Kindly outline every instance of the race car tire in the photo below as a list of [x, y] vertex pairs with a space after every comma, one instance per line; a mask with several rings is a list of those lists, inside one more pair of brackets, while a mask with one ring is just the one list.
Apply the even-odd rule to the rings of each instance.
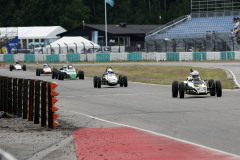
[[98, 84], [97, 80], [97, 76], [94, 76], [93, 81], [94, 88], [97, 88], [97, 82]]
[[216, 91], [217, 97], [221, 97], [222, 95], [222, 89], [221, 82], [220, 81], [216, 81]]
[[80, 71], [82, 70], [78, 71], [78, 75], [79, 79], [80, 79], [84, 80], [84, 71]]
[[179, 87], [179, 94], [180, 98], [184, 98], [184, 92], [185, 88], [184, 87], [184, 83], [182, 82], [180, 82]]
[[120, 87], [123, 87], [124, 86], [124, 82], [123, 77], [122, 75], [119, 75], [119, 81]]
[[13, 69], [13, 65], [9, 65], [11, 66], [9, 68], [11, 72]]
[[57, 77], [59, 81], [60, 80], [61, 80], [62, 75], [60, 71], [57, 75], [59, 76]]
[[123, 76], [123, 81], [124, 87], [127, 87], [128, 85], [127, 77], [125, 76]]
[[39, 69], [37, 67], [36, 72], [36, 76], [38, 76]]
[[23, 65], [22, 69], [24, 70], [22, 71], [26, 71], [26, 65]]
[[52, 73], [52, 79], [56, 78], [55, 77], [55, 73], [56, 74], [54, 70]]
[[178, 81], [173, 81], [172, 86], [172, 97], [174, 97], [174, 98], [178, 96]]
[[61, 80], [64, 80], [65, 76], [65, 73], [61, 73]]
[[101, 77], [98, 77], [97, 80], [97, 87], [100, 88], [101, 88]]
[[208, 82], [208, 87], [212, 89], [210, 89], [210, 94], [211, 96], [215, 96], [216, 91], [215, 90], [215, 84], [213, 79], [210, 79]]

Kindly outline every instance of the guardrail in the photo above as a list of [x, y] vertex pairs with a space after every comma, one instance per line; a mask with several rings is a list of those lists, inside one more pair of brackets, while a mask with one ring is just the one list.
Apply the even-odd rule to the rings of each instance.
[[[166, 57], [164, 58], [160, 58], [161, 60], [174, 61], [179, 61], [183, 60], [184, 61], [205, 60], [218, 60], [222, 61], [235, 60], [240, 60], [240, 51], [233, 51], [227, 52], [223, 51], [225, 52], [141, 52], [125, 53], [127, 52], [121, 53], [108, 53], [88, 54], [90, 55], [85, 54], [59, 55], [58, 54], [52, 55], [48, 55], [51, 56], [50, 60], [45, 59], [45, 55], [34, 55], [36, 61], [31, 61], [37, 64], [39, 63], [37, 62], [42, 62], [46, 63], [51, 62], [86, 62], [84, 61], [93, 62], [99, 62], [122, 61], [126, 62], [135, 61], [157, 61], [159, 60], [159, 55], [161, 55], [160, 57]], [[13, 62], [18, 61], [20, 61], [27, 62], [23, 59], [19, 59], [19, 55], [13, 55]], [[0, 66], [5, 67], [5, 61], [1, 64], [1, 60], [3, 60], [2, 55], [0, 55]]]
[[47, 126], [49, 128], [53, 128], [59, 125], [55, 120], [58, 116], [55, 112], [59, 109], [55, 105], [57, 99], [53, 96], [57, 96], [59, 94], [55, 91], [55, 87], [58, 85], [54, 82], [48, 82], [39, 80], [27, 79], [22, 79], [0, 76], [0, 111], [3, 111], [8, 114], [13, 116], [20, 117], [24, 119], [28, 119], [28, 121], [34, 121], [34, 124], [39, 124], [41, 120], [41, 126], [43, 127]]

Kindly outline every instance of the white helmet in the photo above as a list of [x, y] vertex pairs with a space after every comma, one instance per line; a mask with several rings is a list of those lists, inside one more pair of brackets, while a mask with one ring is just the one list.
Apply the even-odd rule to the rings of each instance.
[[198, 78], [199, 78], [199, 72], [195, 70], [189, 74], [191, 75], [193, 79]]
[[109, 74], [113, 74], [115, 72], [113, 70], [109, 68], [108, 70], [107, 68], [107, 73]]

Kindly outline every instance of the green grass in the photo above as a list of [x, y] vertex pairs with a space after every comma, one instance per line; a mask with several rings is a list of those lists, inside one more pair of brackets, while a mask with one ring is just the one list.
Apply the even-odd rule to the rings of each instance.
[[[189, 76], [190, 72], [190, 67], [176, 66], [162, 66], [130, 65], [122, 66], [118, 65], [114, 65], [113, 68], [115, 72], [116, 73], [127, 76], [129, 81], [147, 83], [156, 84], [167, 85], [171, 85], [174, 80], [183, 81]], [[236, 88], [232, 79], [228, 79], [226, 74], [223, 70], [217, 69], [192, 68], [193, 70], [197, 70], [200, 74], [201, 79], [209, 79], [220, 80], [222, 84], [222, 87], [226, 89], [231, 89]], [[84, 71], [85, 72], [85, 76], [90, 77], [97, 75], [97, 76], [101, 76], [104, 71], [106, 67], [107, 66], [99, 66], [96, 65], [92, 66], [77, 66], [76, 68]]]

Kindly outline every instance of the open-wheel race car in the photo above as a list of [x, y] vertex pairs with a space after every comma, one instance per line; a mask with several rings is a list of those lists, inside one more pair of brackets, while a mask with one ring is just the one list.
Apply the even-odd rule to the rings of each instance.
[[78, 70], [75, 69], [72, 65], [68, 65], [68, 66], [65, 65], [63, 66], [58, 70], [54, 68], [52, 72], [52, 79], [64, 80], [65, 79], [74, 79], [78, 78], [84, 80], [84, 71]]
[[36, 71], [36, 76], [40, 76], [42, 74], [51, 74], [52, 72], [52, 70], [48, 64], [44, 64], [42, 68], [37, 68]]
[[26, 71], [26, 65], [22, 65], [18, 62], [17, 62], [14, 64], [9, 66], [9, 69], [10, 71], [15, 70], [21, 70]]
[[211, 96], [213, 96], [217, 95], [217, 97], [221, 97], [222, 95], [222, 90], [221, 81], [217, 80], [215, 83], [213, 79], [208, 80], [208, 83], [207, 80], [202, 80], [199, 75], [199, 73], [195, 70], [190, 69], [191, 72], [189, 77], [186, 80], [186, 81], [178, 83], [178, 81], [173, 81], [172, 86], [172, 97], [177, 97], [179, 92], [179, 97], [182, 98], [184, 98], [184, 94], [195, 95], [206, 95], [210, 93]]
[[128, 83], [127, 76], [118, 75], [120, 76], [117, 79], [117, 75], [116, 75], [111, 67], [107, 67], [105, 71], [102, 76], [103, 77], [100, 77], [94, 76], [93, 81], [94, 88], [101, 88], [101, 85], [115, 86], [119, 84], [121, 88], [122, 87], [127, 87], [128, 85]]

